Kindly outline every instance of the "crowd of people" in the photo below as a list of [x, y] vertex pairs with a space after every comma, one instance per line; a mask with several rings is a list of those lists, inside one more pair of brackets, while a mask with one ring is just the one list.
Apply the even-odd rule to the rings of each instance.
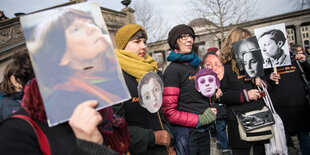
[[[170, 30], [167, 41], [171, 50], [166, 60], [170, 62], [163, 73], [158, 70], [157, 62], [147, 53], [147, 32], [139, 24], [129, 24], [120, 28], [114, 36], [116, 47], [114, 51], [121, 69], [127, 87], [131, 96], [129, 100], [98, 111], [94, 109], [99, 103], [95, 100], [88, 100], [78, 104], [68, 122], [61, 123], [53, 127], [48, 127], [46, 112], [27, 51], [21, 52], [6, 66], [1, 84], [0, 113], [0, 151], [9, 154], [41, 154], [48, 149], [47, 154], [133, 154], [176, 155], [210, 154], [210, 143], [215, 137], [221, 146], [222, 154], [249, 155], [252, 149], [254, 155], [265, 155], [265, 144], [269, 143], [269, 139], [262, 139], [247, 141], [241, 138], [235, 113], [244, 113], [260, 109], [265, 105], [262, 94], [258, 88], [267, 87], [274, 106], [283, 121], [287, 139], [289, 146], [290, 136], [296, 135], [299, 141], [300, 149], [303, 155], [310, 154], [310, 112], [308, 98], [310, 88], [306, 83], [310, 76], [310, 67], [300, 45], [291, 45], [292, 52], [290, 56], [284, 55], [280, 49], [270, 56], [272, 64], [291, 59], [291, 65], [277, 68], [277, 73], [270, 69], [252, 71], [250, 64], [259, 65], [252, 52], [259, 49], [258, 44], [248, 43], [241, 43], [244, 52], [240, 57], [244, 58], [243, 64], [244, 69], [240, 69], [234, 48], [233, 43], [249, 38], [253, 36], [250, 31], [240, 27], [232, 28], [227, 34], [221, 48], [209, 48], [202, 61], [193, 49], [196, 36], [192, 27], [184, 24], [177, 25]], [[85, 52], [85, 56], [92, 60], [95, 71], [105, 68], [107, 72], [114, 73], [107, 65], [114, 62], [98, 62], [102, 56], [97, 54], [91, 55], [84, 46], [82, 52], [76, 52], [86, 36], [74, 41], [73, 36], [69, 36], [70, 41], [66, 40], [66, 51], [56, 51], [64, 53], [58, 55], [59, 65], [67, 65], [74, 69], [85, 68], [84, 61], [71, 61], [80, 59], [79, 54]], [[217, 82], [214, 96], [208, 96], [196, 90], [195, 77], [199, 70], [204, 68], [216, 76]], [[151, 71], [161, 77], [148, 83], [157, 83], [158, 89], [151, 89], [139, 85], [143, 76]], [[47, 143], [42, 147], [42, 141], [37, 140], [42, 136], [36, 134], [36, 129], [25, 120], [13, 118], [17, 115], [27, 116], [36, 123], [47, 138]], [[65, 35], [71, 35], [71, 25], [87, 20], [87, 24], [80, 29], [88, 28], [91, 18], [81, 16], [68, 22], [63, 30]], [[153, 97], [162, 100], [159, 106], [155, 103], [149, 106], [143, 102], [149, 99], [140, 94], [140, 88], [150, 92]], [[272, 40], [278, 31], [271, 31], [261, 35]], [[278, 48], [283, 47], [283, 37], [274, 41]], [[57, 79], [52, 75], [48, 74], [51, 80], [45, 82], [50, 85]], [[94, 33], [102, 33], [101, 29], [92, 25]], [[70, 87], [70, 78], [65, 78], [66, 87]], [[48, 48], [47, 54], [51, 54], [57, 50]], [[264, 72], [264, 76], [258, 77], [256, 71]], [[199, 89], [206, 88], [201, 83]], [[99, 46], [104, 50], [109, 47]], [[272, 56], [280, 56], [280, 60]], [[216, 81], [203, 82], [209, 84]], [[107, 86], [107, 90], [115, 86]], [[159, 86], [162, 79], [163, 87]]]

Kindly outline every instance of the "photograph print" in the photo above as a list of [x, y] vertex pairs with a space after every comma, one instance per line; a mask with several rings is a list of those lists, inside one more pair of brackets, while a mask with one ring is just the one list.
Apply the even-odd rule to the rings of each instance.
[[264, 61], [259, 46], [256, 36], [252, 36], [252, 37], [241, 40], [233, 43], [233, 47], [237, 60], [238, 66], [242, 66], [242, 67], [244, 70], [246, 77], [253, 78], [260, 76], [258, 77], [260, 77], [264, 75], [263, 61]]
[[286, 32], [285, 25], [284, 23], [280, 24], [272, 25], [268, 26], [254, 29], [254, 34], [257, 36], [259, 44], [264, 60], [264, 68], [268, 68], [284, 66], [291, 65], [291, 61], [289, 52], [288, 41], [286, 36]]
[[146, 109], [151, 113], [156, 113], [161, 108], [162, 102], [162, 95], [164, 88], [163, 83], [160, 77], [157, 73], [153, 72], [149, 72], [145, 74], [144, 74], [138, 84], [138, 91], [139, 101], [140, 105]]
[[48, 120], [49, 126], [53, 126], [68, 120], [77, 105], [87, 100], [97, 100], [99, 104], [96, 108], [98, 110], [122, 102], [131, 98], [123, 77], [121, 70], [114, 52], [113, 46], [105, 23], [103, 19], [99, 5], [94, 1], [67, 6], [27, 15], [21, 17], [21, 23], [25, 38], [26, 43], [38, 83]]
[[206, 97], [210, 97], [214, 95], [216, 95], [215, 94], [217, 90], [220, 86], [220, 80], [218, 77], [218, 76], [212, 69], [208, 68], [205, 68], [198, 71], [195, 76], [195, 86], [196, 90], [202, 94], [202, 95]]

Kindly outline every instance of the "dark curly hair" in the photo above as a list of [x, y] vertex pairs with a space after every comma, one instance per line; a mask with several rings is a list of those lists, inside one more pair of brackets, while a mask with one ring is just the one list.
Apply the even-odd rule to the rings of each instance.
[[23, 89], [27, 82], [33, 78], [34, 78], [34, 74], [30, 59], [30, 58], [27, 51], [25, 50], [24, 50], [20, 52], [15, 54], [12, 59], [12, 60], [6, 67], [4, 71], [3, 78], [3, 80], [0, 86], [1, 90], [5, 93], [8, 94], [15, 93], [15, 89], [12, 82], [11, 83], [10, 77], [13, 76], [15, 77], [16, 81], [17, 82], [22, 85]]

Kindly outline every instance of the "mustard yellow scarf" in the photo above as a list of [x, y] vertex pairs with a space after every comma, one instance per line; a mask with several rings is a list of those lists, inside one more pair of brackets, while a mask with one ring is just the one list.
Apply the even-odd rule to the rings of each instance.
[[133, 53], [132, 52], [118, 49], [115, 49], [115, 52], [118, 59], [120, 65], [122, 69], [123, 70], [127, 73], [135, 77], [138, 82], [139, 82], [143, 75], [148, 72], [152, 71], [157, 72], [157, 63], [150, 55], [146, 54], [143, 59]]

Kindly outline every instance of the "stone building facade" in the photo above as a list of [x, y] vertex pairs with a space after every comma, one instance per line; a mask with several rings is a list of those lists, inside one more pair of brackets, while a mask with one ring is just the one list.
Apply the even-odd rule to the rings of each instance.
[[[19, 16], [14, 18], [8, 19], [0, 22], [0, 81], [2, 81], [2, 73], [5, 67], [9, 62], [12, 56], [16, 53], [25, 49], [26, 49], [25, 41], [20, 23]], [[120, 11], [117, 11], [102, 7], [101, 8], [102, 14], [108, 29], [110, 35], [113, 41], [114, 39], [114, 34], [118, 29], [124, 25], [128, 24], [135, 23], [134, 14], [133, 16], [134, 11], [133, 9], [126, 7]], [[38, 12], [54, 8], [59, 7], [75, 4], [87, 1], [88, 0], [70, 0], [69, 2], [59, 5], [44, 9], [33, 12], [32, 13]]]
[[[303, 45], [303, 47], [309, 50], [310, 30], [310, 9], [300, 10], [301, 11], [292, 12], [270, 17], [246, 22], [240, 24], [224, 27], [224, 34], [226, 35], [229, 30], [236, 26], [240, 26], [249, 30], [254, 35], [254, 29], [257, 28], [276, 24], [285, 23], [287, 31], [288, 37], [290, 43], [294, 42]], [[207, 49], [211, 47], [216, 47], [220, 49], [220, 43], [215, 35], [219, 35], [219, 31], [217, 31], [217, 27], [211, 22], [204, 19], [198, 19], [198, 21], [195, 19], [189, 23], [194, 29], [197, 36], [195, 40], [194, 46], [194, 50], [200, 58], [204, 55]], [[170, 51], [169, 45], [167, 44], [167, 40], [163, 40], [161, 41], [155, 42], [148, 44], [148, 51], [152, 56], [156, 58], [160, 66], [163, 70], [167, 64], [166, 59]], [[209, 30], [212, 27], [215, 33], [211, 33], [208, 29], [208, 31], [202, 28], [207, 26]]]

